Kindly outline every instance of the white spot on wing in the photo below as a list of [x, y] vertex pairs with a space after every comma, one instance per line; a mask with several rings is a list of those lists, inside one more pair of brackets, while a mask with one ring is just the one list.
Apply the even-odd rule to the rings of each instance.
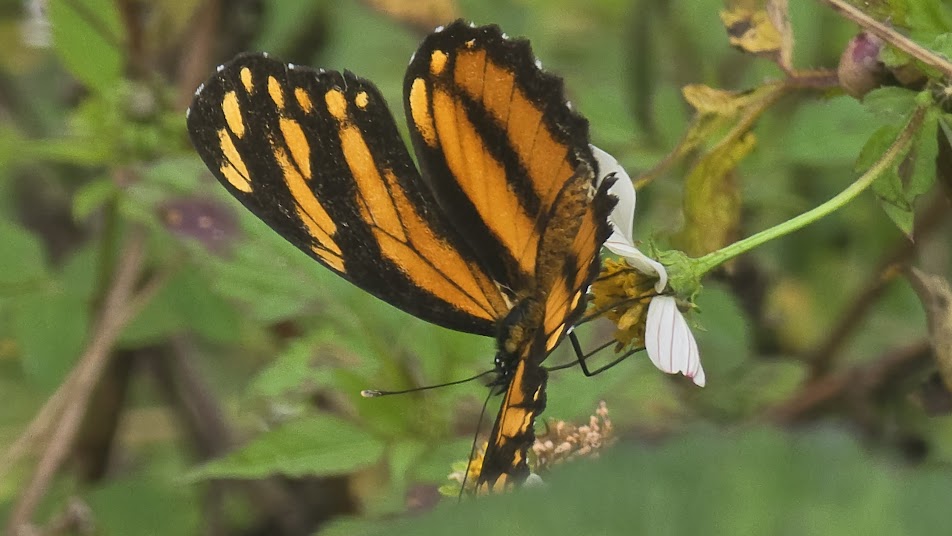
[[507, 33], [502, 33], [501, 36], [504, 40], [508, 40], [510, 39]]
[[292, 63], [289, 63], [288, 65], [288, 69], [290, 70], [294, 70], [296, 67], [296, 65]]
[[191, 112], [190, 107], [186, 109], [186, 119], [188, 119], [190, 115]]
[[538, 69], [542, 69], [543, 68], [543, 64], [542, 63], [539, 59], [535, 59], [535, 65]]
[[471, 21], [468, 24], [469, 27], [471, 28], [475, 28], [475, 23]]
[[566, 107], [570, 110], [574, 109], [573, 108], [573, 105], [571, 101], [566, 101]]
[[266, 58], [270, 58], [270, 57], [269, 53], [265, 52], [263, 52], [261, 53], [262, 57]]
[[445, 28], [444, 26], [440, 25], [435, 28], [433, 32], [435, 33], [439, 33], [443, 31]]
[[216, 72], [220, 72], [224, 70], [225, 66], [222, 64], [223, 65], [218, 65], [216, 68]]

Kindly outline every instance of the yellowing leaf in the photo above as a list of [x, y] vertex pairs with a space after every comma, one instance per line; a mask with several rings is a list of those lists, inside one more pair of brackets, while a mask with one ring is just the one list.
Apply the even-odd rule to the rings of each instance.
[[684, 205], [685, 228], [677, 235], [678, 245], [689, 255], [700, 256], [720, 248], [730, 242], [734, 238], [740, 218], [740, 195], [733, 172], [739, 163], [753, 148], [756, 142], [755, 137], [751, 132], [738, 138], [729, 140], [703, 156], [691, 171], [686, 179]]
[[780, 33], [771, 21], [766, 11], [762, 9], [756, 9], [746, 6], [736, 5], [720, 13], [721, 20], [727, 30], [730, 43], [746, 52], [756, 54], [770, 54], [779, 52], [783, 41]]
[[682, 155], [705, 143], [705, 141], [719, 139], [723, 132], [727, 131], [739, 123], [751, 124], [780, 94], [784, 88], [777, 84], [768, 84], [747, 92], [732, 92], [697, 84], [685, 86], [682, 90], [685, 100], [698, 111], [677, 153]]
[[735, 92], [714, 88], [700, 84], [690, 84], [682, 88], [682, 93], [687, 102], [701, 114], [710, 114], [730, 117], [736, 114], [738, 110], [749, 102], [749, 98]]

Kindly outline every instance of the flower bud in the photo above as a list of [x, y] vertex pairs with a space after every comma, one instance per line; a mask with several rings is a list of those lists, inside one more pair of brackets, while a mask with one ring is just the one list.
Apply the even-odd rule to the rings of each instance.
[[841, 56], [837, 71], [841, 87], [849, 94], [859, 100], [867, 93], [881, 85], [887, 77], [886, 67], [878, 58], [884, 42], [874, 35], [863, 32], [853, 38], [846, 47]]

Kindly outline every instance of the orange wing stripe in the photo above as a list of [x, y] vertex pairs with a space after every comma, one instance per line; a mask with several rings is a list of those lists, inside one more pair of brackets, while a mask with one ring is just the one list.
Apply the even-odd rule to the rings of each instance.
[[435, 88], [433, 96], [433, 113], [436, 128], [447, 163], [457, 182], [492, 231], [519, 262], [524, 273], [533, 273], [535, 263], [535, 249], [521, 255], [534, 230], [534, 223], [525, 212], [518, 199], [509, 189], [503, 166], [490, 154], [474, 126], [467, 116], [464, 107], [443, 89]]

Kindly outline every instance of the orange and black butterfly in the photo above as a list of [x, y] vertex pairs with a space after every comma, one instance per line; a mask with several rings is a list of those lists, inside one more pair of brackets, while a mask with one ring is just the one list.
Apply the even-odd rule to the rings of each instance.
[[494, 491], [523, 481], [528, 475], [527, 452], [534, 441], [533, 421], [544, 410], [547, 373], [541, 364], [585, 310], [587, 289], [599, 271], [598, 250], [611, 232], [607, 219], [616, 199], [608, 194], [611, 179], [596, 187], [598, 167], [589, 144], [587, 121], [570, 108], [560, 79], [541, 70], [526, 40], [511, 40], [495, 26], [474, 27], [458, 21], [427, 36], [411, 60], [404, 80], [405, 109], [419, 170], [412, 159], [379, 90], [372, 83], [349, 72], [315, 70], [281, 62], [264, 54], [243, 54], [222, 67], [197, 91], [188, 114], [188, 131], [199, 154], [225, 188], [268, 225], [314, 259], [371, 294], [421, 319], [455, 330], [497, 337], [494, 387], [505, 395], [488, 444], [477, 486], [480, 491]]

